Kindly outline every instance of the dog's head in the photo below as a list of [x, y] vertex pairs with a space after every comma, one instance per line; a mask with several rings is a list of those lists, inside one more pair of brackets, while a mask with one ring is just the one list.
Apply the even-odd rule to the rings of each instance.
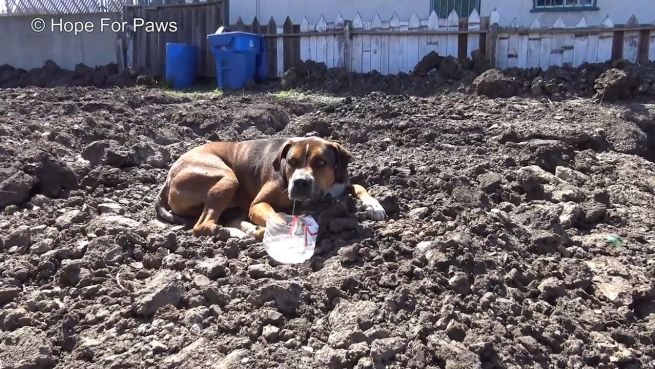
[[344, 188], [348, 181], [347, 166], [351, 159], [351, 154], [339, 144], [315, 137], [301, 138], [287, 140], [282, 146], [274, 162], [274, 166], [286, 180], [288, 184], [288, 195], [291, 200], [302, 200], [318, 199], [334, 190], [335, 186]]

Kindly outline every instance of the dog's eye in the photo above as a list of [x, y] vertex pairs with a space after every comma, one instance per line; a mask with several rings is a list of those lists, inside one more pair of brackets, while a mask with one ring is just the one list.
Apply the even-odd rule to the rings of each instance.
[[288, 164], [293, 167], [297, 166], [298, 165], [298, 161], [297, 160], [292, 158], [288, 160]]
[[326, 165], [326, 162], [323, 160], [317, 160], [316, 162], [315, 160], [314, 166], [318, 168], [320, 168]]

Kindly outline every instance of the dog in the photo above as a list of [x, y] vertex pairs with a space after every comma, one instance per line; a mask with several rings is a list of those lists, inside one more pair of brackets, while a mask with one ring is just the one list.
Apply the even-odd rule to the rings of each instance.
[[294, 207], [295, 201], [318, 200], [328, 195], [336, 199], [348, 193], [361, 200], [369, 218], [376, 220], [383, 220], [387, 216], [381, 204], [360, 185], [350, 183], [347, 168], [352, 156], [342, 145], [316, 137], [299, 138], [276, 138], [235, 142], [213, 142], [196, 147], [182, 155], [172, 166], [160, 191], [155, 209], [159, 218], [170, 223], [182, 223], [193, 227], [193, 235], [198, 236], [215, 234], [219, 225], [219, 218], [228, 209], [236, 207], [247, 211], [249, 222], [238, 219], [226, 224], [231, 234], [240, 237], [250, 235], [262, 241], [267, 221], [284, 222], [278, 212], [289, 213]]

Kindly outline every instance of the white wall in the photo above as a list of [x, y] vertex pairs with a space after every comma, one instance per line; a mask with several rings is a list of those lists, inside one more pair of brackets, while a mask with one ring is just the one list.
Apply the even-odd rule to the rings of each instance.
[[28, 69], [42, 67], [45, 61], [49, 59], [53, 61], [63, 68], [71, 70], [80, 62], [92, 67], [117, 62], [116, 41], [117, 35], [109, 31], [99, 32], [101, 18], [109, 18], [120, 21], [120, 13], [97, 13], [89, 14], [52, 15], [41, 16], [49, 24], [51, 18], [61, 19], [65, 22], [93, 22], [96, 30], [92, 32], [79, 34], [52, 32], [48, 30], [38, 33], [31, 30], [30, 25], [35, 16], [30, 15], [10, 16], [0, 16], [0, 65], [8, 64], [18, 68]]
[[430, 0], [332, 0], [328, 1], [320, 0], [232, 0], [229, 5], [229, 20], [233, 25], [240, 15], [245, 23], [250, 23], [256, 15], [261, 24], [266, 24], [272, 15], [280, 26], [289, 15], [294, 23], [299, 24], [306, 15], [311, 24], [315, 24], [322, 14], [328, 22], [333, 21], [340, 12], [345, 19], [353, 19], [358, 10], [364, 19], [372, 19], [377, 12], [383, 20], [389, 20], [395, 11], [403, 21], [409, 18], [412, 12], [416, 12], [420, 19], [424, 19], [429, 16], [430, 8]]
[[537, 12], [532, 13], [533, 0], [481, 0], [481, 16], [488, 16], [494, 8], [500, 13], [500, 26], [508, 26], [516, 16], [520, 26], [529, 26], [536, 17], [542, 26], [552, 26], [557, 18], [561, 16], [567, 26], [575, 26], [584, 15], [589, 26], [599, 25], [608, 13], [615, 24], [622, 24], [627, 22], [631, 15], [636, 15], [638, 22], [642, 24], [650, 24], [655, 23], [655, 0], [597, 0], [597, 6], [600, 10], [588, 11]]

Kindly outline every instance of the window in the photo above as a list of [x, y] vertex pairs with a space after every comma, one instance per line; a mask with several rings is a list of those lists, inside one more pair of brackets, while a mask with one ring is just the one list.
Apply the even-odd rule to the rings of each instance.
[[597, 0], [534, 0], [533, 11], [558, 11], [581, 10], [596, 10], [598, 9], [596, 5]]
[[433, 9], [440, 18], [446, 18], [454, 8], [460, 18], [468, 18], [473, 10], [475, 9], [480, 13], [480, 0], [431, 0]]

